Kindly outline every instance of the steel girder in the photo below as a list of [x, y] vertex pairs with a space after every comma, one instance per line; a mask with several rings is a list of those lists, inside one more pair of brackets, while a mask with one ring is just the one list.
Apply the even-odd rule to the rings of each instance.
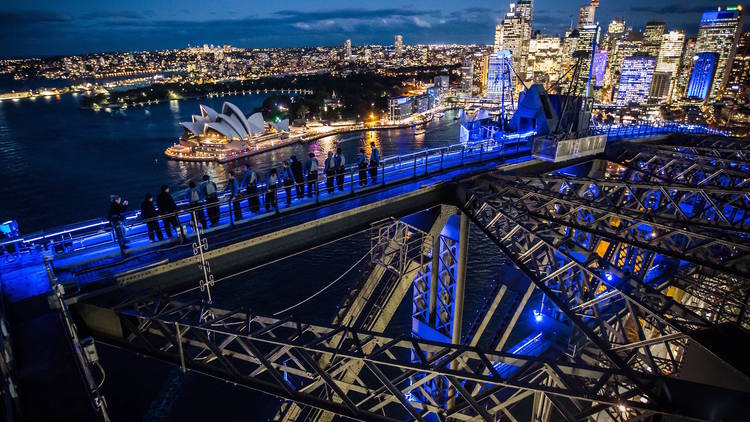
[[652, 148], [656, 148], [668, 151], [675, 151], [701, 157], [703, 159], [719, 160], [727, 163], [734, 168], [738, 167], [746, 171], [750, 162], [750, 142], [736, 138], [716, 137], [708, 137], [695, 140], [689, 144], [649, 144], [648, 147]]
[[[586, 357], [590, 353], [590, 362], [604, 362], [608, 365], [627, 371], [632, 367], [655, 374], [669, 374], [677, 370], [681, 359], [673, 354], [681, 352], [685, 344], [684, 332], [707, 327], [707, 323], [699, 317], [675, 307], [674, 301], [663, 296], [654, 289], [624, 274], [599, 256], [591, 248], [587, 249], [565, 234], [558, 225], [535, 218], [493, 192], [484, 196], [476, 189], [467, 201], [466, 210], [492, 239], [577, 328], [584, 336], [575, 338], [574, 347]], [[640, 325], [633, 321], [645, 320], [650, 332], [646, 335]], [[654, 394], [650, 386], [638, 385], [647, 394]], [[654, 356], [656, 346], [662, 346], [658, 357]]]
[[[709, 227], [695, 227], [690, 223], [662, 217], [664, 213], [657, 207], [673, 207], [669, 200], [659, 201], [653, 208], [643, 209], [638, 198], [648, 197], [651, 192], [637, 188], [623, 189], [617, 186], [601, 186], [592, 181], [575, 179], [563, 181], [541, 177], [516, 177], [499, 175], [490, 177], [499, 183], [503, 198], [514, 199], [514, 204], [535, 217], [594, 236], [592, 240], [600, 238], [637, 248], [647, 254], [641, 266], [631, 271], [642, 280], [649, 269], [647, 263], [654, 253], [744, 277], [750, 276], [750, 236], [728, 230], [719, 231]], [[661, 193], [671, 190], [671, 186], [663, 184]]]
[[[226, 311], [198, 301], [185, 303], [173, 302], [163, 298], [129, 303], [114, 309], [123, 327], [122, 339], [95, 332], [99, 340], [139, 351], [149, 356], [167, 360], [186, 369], [217, 377], [291, 401], [360, 420], [402, 420], [406, 417], [422, 421], [428, 413], [458, 420], [494, 420], [504, 415], [515, 419], [523, 417], [512, 413], [517, 403], [541, 395], [550, 400], [558, 416], [570, 421], [600, 412], [608, 412], [613, 415], [666, 413], [701, 419], [708, 418], [708, 413], [686, 402], [676, 408], [639, 389], [638, 385], [669, 390], [663, 379], [645, 371], [588, 364], [580, 360], [559, 362], [541, 357], [532, 357], [407, 337], [389, 337], [383, 334], [338, 326], [325, 326], [252, 315], [243, 309]], [[438, 377], [458, 391], [454, 406], [446, 409], [437, 406], [422, 385]], [[335, 378], [354, 363], [363, 364], [363, 374], [343, 392], [343, 384]], [[495, 369], [497, 364], [513, 366], [519, 370], [512, 376], [503, 376]], [[418, 391], [429, 399], [425, 402], [410, 401], [411, 393]], [[487, 387], [477, 394], [469, 393], [477, 383]], [[311, 390], [305, 387], [323, 380], [318, 388]], [[331, 362], [325, 368], [318, 363], [324, 360]], [[702, 386], [691, 385], [698, 393]]]
[[561, 175], [544, 175], [545, 180], [570, 186], [574, 185], [582, 189], [581, 194], [595, 187], [588, 195], [597, 195], [596, 190], [604, 190], [606, 195], [616, 195], [622, 202], [617, 206], [637, 212], [645, 212], [649, 217], [670, 220], [695, 227], [710, 228], [734, 232], [745, 235], [750, 235], [750, 187], [741, 188], [705, 185], [694, 185], [673, 180], [647, 172], [637, 161], [622, 162], [624, 166], [607, 171], [606, 177], [572, 177]]
[[[650, 264], [657, 254], [692, 263], [701, 267], [683, 269], [669, 277], [666, 283], [703, 298], [704, 309], [695, 309], [703, 318], [716, 322], [735, 322], [749, 328], [745, 310], [750, 290], [750, 281], [746, 276], [750, 262], [750, 245], [745, 234], [707, 228], [696, 229], [692, 224], [685, 224], [642, 209], [635, 199], [638, 195], [637, 189], [615, 191], [595, 185], [597, 195], [591, 194], [592, 182], [572, 179], [568, 181], [538, 177], [518, 177], [497, 175], [491, 178], [501, 184], [499, 195], [514, 200], [516, 205], [536, 218], [570, 228], [571, 235], [595, 248], [599, 240], [612, 245], [600, 256], [620, 268], [625, 267], [640, 280], [644, 280], [651, 268]], [[722, 301], [709, 300], [711, 291], [724, 296]]]
[[[683, 353], [692, 334], [704, 329], [714, 327], [713, 323], [680, 303], [661, 293], [662, 283], [645, 283], [611, 263], [612, 251], [621, 243], [610, 240], [608, 247], [596, 251], [600, 235], [570, 228], [565, 221], [546, 218], [538, 214], [534, 215], [522, 202], [529, 199], [527, 188], [519, 195], [513, 195], [512, 190], [520, 191], [515, 184], [510, 188], [499, 183], [496, 179], [474, 181], [463, 189], [466, 201], [463, 209], [553, 303], [557, 308], [578, 330], [571, 338], [571, 357], [595, 364], [618, 368], [626, 372], [631, 368], [641, 371], [667, 376], [679, 372]], [[652, 397], [659, 397], [661, 393], [656, 386], [638, 384], [637, 378], [632, 385]], [[650, 267], [654, 253], [646, 249], [637, 251], [644, 267]], [[548, 197], [536, 205], [550, 205]], [[551, 208], [559, 210], [559, 202]], [[585, 220], [594, 222], [596, 217]]]

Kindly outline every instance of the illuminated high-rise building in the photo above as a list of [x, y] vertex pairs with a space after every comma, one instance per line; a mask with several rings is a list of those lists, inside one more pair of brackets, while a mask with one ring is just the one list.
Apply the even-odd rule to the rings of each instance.
[[597, 50], [595, 53], [593, 62], [592, 79], [591, 83], [594, 88], [601, 88], [604, 83], [604, 79], [607, 67], [608, 54], [608, 50]]
[[719, 99], [722, 95], [731, 71], [744, 16], [741, 5], [734, 7], [729, 7], [703, 13], [701, 20], [696, 47], [698, 53], [717, 53], [717, 59], [715, 72], [708, 99]]
[[580, 29], [587, 25], [591, 25], [595, 23], [595, 13], [599, 3], [598, 0], [592, 0], [590, 4], [583, 5], [579, 9], [577, 24], [577, 28]]
[[396, 56], [397, 57], [401, 57], [403, 53], [403, 39], [402, 35], [396, 35], [394, 39], [394, 52]]
[[619, 86], [616, 98], [616, 104], [622, 106], [634, 104], [641, 105], [647, 103], [649, 96], [654, 70], [656, 66], [656, 58], [645, 53], [636, 53], [635, 55], [625, 58], [623, 62]]
[[531, 23], [533, 18], [533, 0], [519, 0], [516, 5], [516, 11], [521, 15], [529, 22]]
[[621, 38], [614, 42], [614, 46], [609, 52], [607, 71], [605, 75], [604, 89], [603, 102], [611, 102], [615, 100], [619, 87], [624, 59], [638, 53], [643, 51], [643, 42], [642, 33], [635, 31], [630, 31]]
[[[578, 29], [579, 35], [574, 55], [579, 59], [579, 67], [578, 80], [576, 84], [576, 95], [591, 95], [592, 92], [585, 92], [589, 83], [589, 76], [591, 67], [592, 55], [594, 52], [595, 43], [598, 45], [600, 29], [599, 25], [594, 24], [590, 25], [586, 25]], [[591, 89], [595, 88], [592, 82]]]
[[505, 50], [501, 50], [490, 55], [489, 59], [487, 77], [487, 91], [485, 96], [490, 99], [494, 99], [500, 101], [506, 112], [513, 110], [513, 89], [511, 63], [512, 65], [512, 52]]
[[615, 18], [608, 26], [607, 30], [607, 34], [612, 35], [621, 35], [625, 34], [626, 30], [625, 21], [624, 19]]
[[734, 61], [730, 74], [729, 81], [725, 93], [741, 104], [747, 104], [750, 100], [750, 32], [746, 32], [741, 35]]
[[714, 81], [718, 75], [718, 66], [719, 54], [712, 52], [700, 52], [696, 54], [694, 64], [686, 94], [687, 99], [700, 100], [704, 101], [710, 99], [710, 93], [714, 85]]
[[645, 52], [655, 57], [658, 57], [666, 27], [664, 22], [653, 22], [647, 22], [644, 32], [643, 48]]
[[484, 96], [487, 91], [487, 80], [489, 64], [489, 60], [490, 54], [483, 54], [478, 58], [479, 68], [479, 73], [475, 72], [475, 84], [479, 78], [478, 85], [480, 86], [479, 95]]
[[555, 81], [564, 71], [560, 65], [561, 38], [554, 36], [544, 36], [538, 35], [530, 41], [530, 58], [533, 53], [533, 64], [530, 68], [533, 82], [538, 83], [547, 84], [551, 81]]
[[524, 12], [519, 11], [514, 3], [510, 3], [510, 10], [505, 16], [503, 20], [496, 28], [494, 50], [495, 53], [506, 49], [512, 53], [513, 63], [512, 61], [513, 68], [518, 75], [526, 75], [526, 66], [528, 58], [528, 53], [531, 37], [531, 25]]
[[607, 27], [607, 31], [604, 36], [600, 44], [600, 50], [606, 50], [611, 52], [614, 48], [617, 41], [623, 39], [626, 35], [626, 30], [625, 23], [624, 19], [615, 18]]
[[348, 39], [345, 41], [344, 48], [344, 52], [345, 60], [351, 60], [352, 54], [352, 48], [351, 41], [352, 40]]
[[[676, 82], [685, 44], [685, 32], [673, 30], [663, 35], [662, 41], [657, 60], [655, 75], [668, 75], [669, 85], [666, 89], [666, 94], [663, 90], [654, 91], [654, 98], [661, 100], [670, 101], [674, 95], [674, 89]], [[661, 89], [662, 80], [660, 79], [658, 84], [653, 84]]]
[[466, 95], [472, 96], [474, 75], [473, 74], [474, 64], [472, 60], [468, 59], [464, 61], [464, 62], [461, 68], [461, 92]]
[[678, 69], [674, 87], [672, 90], [672, 101], [684, 99], [685, 98], [686, 92], [696, 59], [696, 37], [687, 37], [683, 49], [682, 55]]

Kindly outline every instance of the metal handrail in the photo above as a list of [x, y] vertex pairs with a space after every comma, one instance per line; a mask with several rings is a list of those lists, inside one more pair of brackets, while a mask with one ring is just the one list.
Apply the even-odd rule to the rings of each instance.
[[[487, 154], [497, 159], [506, 153], [505, 146], [514, 145], [518, 153], [521, 144], [532, 139], [534, 134], [530, 133], [528, 137], [519, 136], [514, 134], [505, 135], [499, 140], [491, 139], [465, 144], [459, 143], [438, 147], [428, 148], [405, 154], [383, 157], [379, 163], [377, 179], [380, 185], [422, 176], [469, 164], [485, 161]], [[66, 245], [70, 245], [72, 250], [85, 249], [87, 240], [97, 245], [103, 243], [94, 241], [97, 237], [101, 237], [103, 241], [112, 240], [111, 223], [105, 219], [93, 219], [82, 222], [63, 226], [48, 232], [39, 232], [26, 236], [0, 242], [0, 253], [10, 247], [21, 253], [35, 247], [67, 250]], [[186, 207], [187, 201], [176, 201], [180, 211], [169, 215], [161, 215], [150, 220], [141, 219], [139, 211], [126, 214], [125, 223], [126, 231], [142, 227], [149, 221], [157, 221], [176, 216], [180, 223], [190, 223], [189, 215], [192, 211], [203, 212], [212, 206], [218, 206], [220, 211], [220, 219], [225, 212], [230, 214], [230, 225], [236, 223], [231, 217], [231, 203], [235, 201], [229, 194], [221, 192], [217, 197], [218, 202], [211, 205], [202, 205], [195, 207]], [[667, 122], [658, 122], [657, 126], [651, 126], [648, 134], [665, 133], [693, 133], [724, 134], [706, 126]], [[368, 180], [365, 186], [358, 187], [359, 180], [356, 176], [361, 170], [351, 164], [344, 169], [345, 180], [343, 192], [353, 192], [372, 187], [369, 177], [370, 166], [366, 169]], [[620, 133], [634, 134], [636, 128], [641, 130], [644, 125], [608, 126], [599, 125], [590, 127], [591, 133], [605, 133], [616, 139]], [[321, 192], [326, 192], [326, 177], [320, 166], [318, 179], [315, 183], [315, 191], [314, 199], [317, 204], [321, 199]], [[262, 204], [268, 190], [264, 183], [259, 183], [257, 196]], [[279, 213], [279, 191], [286, 187], [279, 185], [275, 191], [273, 212]], [[250, 197], [242, 194], [238, 200], [242, 202], [248, 201]], [[334, 180], [334, 197], [340, 191]], [[301, 183], [307, 188], [308, 180]], [[253, 216], [266, 213], [259, 212]]]

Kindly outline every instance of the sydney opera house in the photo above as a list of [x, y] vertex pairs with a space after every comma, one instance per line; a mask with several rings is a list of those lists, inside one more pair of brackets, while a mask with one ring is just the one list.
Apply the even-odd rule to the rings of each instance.
[[235, 105], [229, 102], [223, 102], [221, 113], [205, 105], [200, 105], [200, 115], [192, 115], [192, 121], [179, 123], [184, 132], [178, 145], [174, 145], [166, 151], [167, 156], [174, 159], [192, 161], [223, 160], [228, 158], [248, 155], [256, 149], [260, 143], [266, 144], [270, 141], [286, 139], [289, 134], [289, 120], [285, 119], [275, 123], [265, 122], [261, 113], [257, 112], [246, 118], [242, 111]]
[[223, 102], [221, 114], [206, 105], [200, 105], [200, 115], [192, 115], [192, 122], [185, 122], [179, 123], [185, 131], [183, 139], [199, 143], [205, 142], [213, 144], [220, 143], [228, 143], [234, 141], [247, 141], [271, 132], [284, 132], [289, 130], [289, 120], [284, 120], [274, 124], [266, 124], [261, 113], [257, 112], [246, 118], [240, 109], [235, 105], [229, 102]]

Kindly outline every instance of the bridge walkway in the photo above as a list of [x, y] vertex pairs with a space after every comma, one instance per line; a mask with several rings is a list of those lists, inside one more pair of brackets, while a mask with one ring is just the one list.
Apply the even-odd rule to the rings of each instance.
[[[248, 214], [247, 198], [241, 201], [244, 220], [234, 221], [230, 206], [231, 200], [224, 195], [219, 202], [220, 219], [217, 225], [201, 232], [212, 248], [263, 235], [304, 223], [309, 223], [336, 214], [418, 191], [421, 187], [490, 170], [502, 162], [516, 162], [530, 160], [528, 142], [515, 145], [513, 150], [508, 151], [508, 145], [487, 142], [469, 147], [451, 147], [434, 149], [402, 156], [385, 158], [378, 174], [378, 184], [359, 185], [358, 170], [350, 168], [345, 178], [343, 191], [327, 194], [324, 180], [318, 183], [318, 195], [314, 198], [293, 199], [286, 207], [286, 193], [282, 188], [277, 191], [278, 207], [266, 212], [263, 206], [258, 214]], [[126, 221], [127, 255], [123, 257], [105, 221], [91, 222], [68, 229], [61, 239], [45, 244], [45, 239], [30, 239], [26, 241], [26, 249], [0, 264], [9, 300], [16, 301], [48, 292], [49, 284], [44, 264], [44, 256], [50, 257], [55, 272], [61, 282], [76, 283], [75, 289], [85, 289], [88, 284], [108, 284], [128, 273], [192, 256], [192, 246], [195, 235], [191, 222], [191, 210], [183, 210], [177, 216], [186, 231], [187, 241], [181, 245], [177, 238], [151, 243], [148, 238], [146, 226], [137, 213], [128, 215]], [[315, 241], [323, 241], [324, 237], [316, 236]], [[434, 198], [438, 190], [434, 190], [430, 194]], [[388, 212], [382, 212], [384, 219]]]

